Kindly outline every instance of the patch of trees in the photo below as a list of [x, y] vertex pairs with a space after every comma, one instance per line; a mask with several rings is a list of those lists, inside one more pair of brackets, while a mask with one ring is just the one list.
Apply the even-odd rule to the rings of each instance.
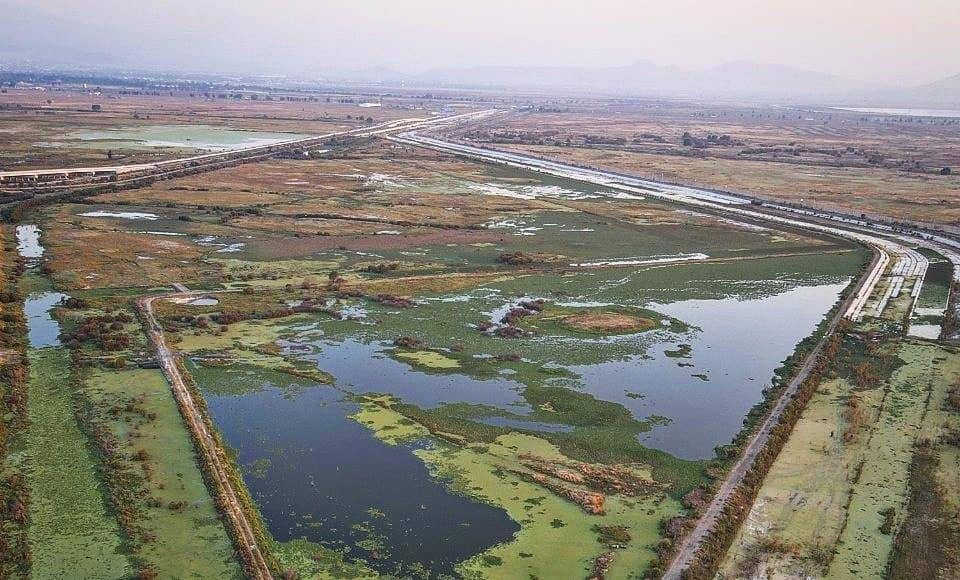
[[26, 322], [19, 294], [16, 289], [17, 280], [24, 270], [24, 260], [15, 257], [11, 247], [4, 248], [0, 246], [1, 259], [0, 282], [0, 346], [6, 351], [0, 358], [0, 578], [29, 576], [30, 560], [30, 548], [27, 540], [28, 508], [30, 504], [30, 491], [25, 476], [16, 469], [5, 464], [9, 441], [27, 426], [27, 398], [28, 360], [26, 356]]
[[134, 317], [121, 311], [113, 314], [96, 315], [83, 318], [73, 330], [62, 333], [61, 338], [66, 345], [72, 349], [79, 348], [84, 342], [91, 341], [101, 350], [111, 352], [127, 349], [131, 343], [130, 335], [125, 330], [125, 324], [132, 322]]
[[658, 135], [650, 133], [642, 133], [639, 135], [634, 137], [631, 142], [635, 144], [641, 144], [647, 142], [666, 143], [666, 139]]
[[496, 336], [503, 338], [518, 338], [530, 334], [529, 332], [519, 327], [519, 323], [522, 318], [541, 312], [544, 306], [544, 299], [533, 299], [531, 300], [521, 300], [503, 316], [499, 322], [499, 325], [490, 321], [484, 321], [477, 324], [477, 328], [482, 332], [491, 332]]
[[406, 336], [402, 336], [394, 339], [394, 345], [400, 348], [415, 350], [421, 348], [424, 344], [422, 340], [414, 337]]
[[540, 253], [532, 253], [521, 251], [516, 251], [512, 252], [505, 252], [498, 255], [497, 260], [498, 263], [507, 264], [517, 266], [536, 264], [543, 264], [551, 261], [551, 256]]
[[69, 297], [61, 302], [61, 306], [68, 309], [75, 310], [80, 310], [88, 308], [88, 302], [81, 298], [73, 297]]
[[626, 146], [626, 138], [622, 137], [612, 137], [600, 135], [590, 135], [588, 134], [583, 137], [585, 145], [601, 145], [622, 146]]
[[295, 310], [291, 307], [281, 307], [279, 308], [268, 308], [261, 310], [245, 311], [237, 311], [237, 310], [211, 314], [210, 317], [212, 321], [224, 326], [245, 320], [256, 319], [272, 319], [286, 317], [294, 314]]
[[684, 132], [681, 137], [681, 142], [683, 146], [697, 148], [719, 147], [744, 146], [743, 142], [735, 140], [728, 134], [721, 134], [709, 133], [704, 137], [698, 137], [689, 132]]
[[400, 264], [396, 262], [390, 263], [380, 263], [368, 265], [363, 268], [362, 271], [368, 273], [383, 274], [395, 271], [399, 268]]
[[941, 336], [947, 339], [955, 335], [960, 328], [957, 318], [957, 301], [960, 294], [960, 288], [956, 283], [952, 283], [950, 289], [948, 302], [941, 328]]
[[880, 514], [884, 519], [879, 528], [880, 532], [885, 535], [891, 535], [896, 519], [896, 511], [894, 507], [888, 507], [881, 511]]
[[944, 405], [946, 409], [955, 412], [960, 413], [960, 380], [957, 380], [947, 392], [947, 395], [945, 399]]
[[852, 442], [860, 431], [869, 421], [869, 412], [861, 400], [858, 394], [854, 393], [849, 397], [846, 405], [843, 410], [843, 418], [845, 424], [843, 434], [843, 441], [848, 444]]

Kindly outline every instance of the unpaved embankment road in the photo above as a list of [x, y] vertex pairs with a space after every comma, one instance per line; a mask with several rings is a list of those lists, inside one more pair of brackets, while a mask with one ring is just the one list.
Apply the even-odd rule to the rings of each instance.
[[814, 368], [826, 342], [834, 332], [852, 303], [856, 301], [861, 291], [870, 284], [872, 274], [879, 264], [883, 264], [881, 251], [875, 250], [871, 265], [833, 317], [824, 335], [814, 349], [809, 353], [798, 371], [788, 384], [762, 424], [752, 437], [740, 458], [731, 469], [705, 512], [699, 519], [693, 530], [685, 536], [669, 566], [661, 578], [665, 580], [681, 580], [684, 572], [691, 564], [728, 503], [752, 467], [758, 455], [767, 446], [772, 431], [779, 422], [784, 412], [802, 385], [809, 377]]
[[153, 304], [155, 300], [173, 297], [188, 297], [205, 293], [181, 293], [141, 298], [136, 302], [147, 322], [148, 335], [155, 348], [159, 363], [171, 386], [179, 407], [188, 427], [192, 433], [199, 451], [203, 456], [206, 469], [214, 485], [213, 491], [229, 520], [235, 540], [236, 547], [245, 562], [248, 576], [256, 580], [272, 580], [273, 576], [257, 541], [253, 527], [248, 519], [228, 474], [227, 465], [228, 458], [223, 455], [216, 439], [210, 431], [178, 367], [176, 354], [168, 348], [163, 332], [154, 315]]

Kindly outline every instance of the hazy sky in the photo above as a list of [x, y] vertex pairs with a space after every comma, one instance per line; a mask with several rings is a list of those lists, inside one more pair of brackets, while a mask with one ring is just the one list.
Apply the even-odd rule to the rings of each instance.
[[388, 67], [410, 73], [434, 68], [482, 65], [622, 65], [645, 59], [664, 65], [699, 67], [737, 60], [783, 64], [874, 81], [902, 84], [926, 82], [960, 73], [960, 0], [588, 0], [578, 1], [486, 0], [480, 1], [432, 0], [11, 0], [5, 10], [41, 11], [79, 24], [78, 49], [103, 49], [105, 45], [118, 57], [133, 55], [145, 64], [208, 71], [315, 73], [338, 68]]

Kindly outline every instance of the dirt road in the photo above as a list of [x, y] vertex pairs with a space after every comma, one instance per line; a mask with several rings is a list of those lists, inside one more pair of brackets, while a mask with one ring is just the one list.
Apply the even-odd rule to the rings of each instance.
[[155, 319], [152, 303], [159, 298], [195, 296], [195, 292], [141, 298], [136, 302], [147, 322], [148, 335], [156, 350], [158, 361], [171, 386], [181, 412], [197, 444], [198, 450], [203, 456], [207, 472], [214, 484], [213, 492], [218, 496], [219, 502], [228, 518], [232, 529], [236, 547], [246, 564], [247, 575], [255, 580], [272, 580], [273, 576], [258, 545], [253, 528], [245, 514], [229, 476], [226, 466], [228, 460], [222, 453], [215, 437], [211, 434], [177, 365], [177, 355], [167, 347], [162, 328]]
[[716, 524], [723, 510], [752, 467], [757, 456], [764, 448], [768, 442], [771, 431], [778, 423], [783, 413], [801, 386], [810, 375], [829, 336], [833, 334], [851, 304], [857, 297], [862, 287], [868, 283], [871, 273], [880, 261], [881, 253], [875, 250], [872, 262], [842, 305], [837, 310], [822, 339], [808, 355], [799, 370], [788, 384], [761, 426], [752, 437], [740, 458], [731, 469], [717, 493], [693, 530], [684, 538], [668, 568], [662, 576], [662, 580], [682, 580], [684, 571], [688, 568], [710, 532]]

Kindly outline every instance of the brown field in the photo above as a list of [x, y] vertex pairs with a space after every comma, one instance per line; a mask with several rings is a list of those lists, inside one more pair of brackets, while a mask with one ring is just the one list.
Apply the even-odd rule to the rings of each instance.
[[[630, 173], [656, 180], [702, 186], [843, 211], [942, 224], [960, 225], [960, 120], [903, 121], [899, 118], [822, 109], [816, 110], [705, 106], [660, 103], [654, 105], [572, 105], [555, 113], [522, 113], [509, 116], [483, 128], [462, 131], [463, 137], [505, 148]], [[688, 133], [698, 143], [683, 145], [683, 134]], [[939, 175], [944, 166], [953, 169], [953, 175]]]
[[897, 219], [960, 225], [960, 176], [934, 176], [876, 169], [812, 167], [780, 163], [704, 159], [625, 152], [534, 146], [514, 146], [510, 148], [594, 166], [600, 166], [669, 182], [692, 184], [734, 192], [740, 192], [776, 200], [805, 203], [812, 206]]
[[[323, 277], [332, 269], [351, 271], [391, 260], [403, 274], [454, 266], [465, 270], [498, 269], [497, 253], [521, 248], [527, 239], [516, 237], [511, 229], [490, 228], [486, 225], [508, 218], [551, 212], [554, 220], [568, 214], [590, 228], [637, 226], [669, 247], [673, 239], [709, 245], [719, 231], [742, 240], [738, 255], [751, 256], [751, 247], [765, 237], [776, 243], [761, 252], [784, 254], [832, 246], [829, 241], [793, 233], [763, 231], [758, 235], [715, 217], [648, 202], [573, 200], [550, 197], [531, 199], [482, 194], [477, 190], [492, 180], [524, 186], [531, 184], [530, 176], [494, 174], [492, 168], [429, 151], [396, 146], [384, 141], [359, 141], [331, 152], [328, 157], [298, 160], [280, 159], [233, 167], [174, 180], [161, 181], [141, 189], [108, 193], [45, 209], [52, 274], [59, 286], [71, 290], [113, 287], [153, 287], [179, 282], [204, 285], [256, 278], [297, 281], [310, 277]], [[147, 213], [152, 219], [125, 219], [115, 214]], [[605, 244], [596, 244], [592, 252], [606, 252]], [[107, 213], [104, 217], [83, 216], [94, 211]], [[380, 251], [391, 253], [390, 259], [376, 257]], [[549, 244], [531, 252], [550, 251]]]
[[605, 312], [586, 312], [564, 317], [561, 322], [565, 325], [582, 331], [608, 333], [632, 331], [642, 329], [652, 328], [655, 324], [651, 319], [636, 317], [621, 313]]
[[[569, 141], [574, 146], [588, 145], [606, 147], [606, 140], [621, 138], [626, 141], [622, 146], [638, 152], [704, 157], [777, 161], [810, 165], [883, 167], [913, 169], [916, 162], [924, 170], [939, 170], [942, 166], [960, 166], [960, 120], [923, 119], [902, 120], [898, 117], [819, 108], [736, 105], [715, 105], [660, 101], [651, 103], [574, 103], [560, 105], [560, 112], [529, 112], [507, 118], [500, 123], [469, 134], [502, 142], [513, 140], [530, 143], [532, 139], [558, 143]], [[698, 146], [684, 146], [681, 139], [684, 133], [706, 141], [709, 135], [729, 136], [729, 141], [706, 142]]]

